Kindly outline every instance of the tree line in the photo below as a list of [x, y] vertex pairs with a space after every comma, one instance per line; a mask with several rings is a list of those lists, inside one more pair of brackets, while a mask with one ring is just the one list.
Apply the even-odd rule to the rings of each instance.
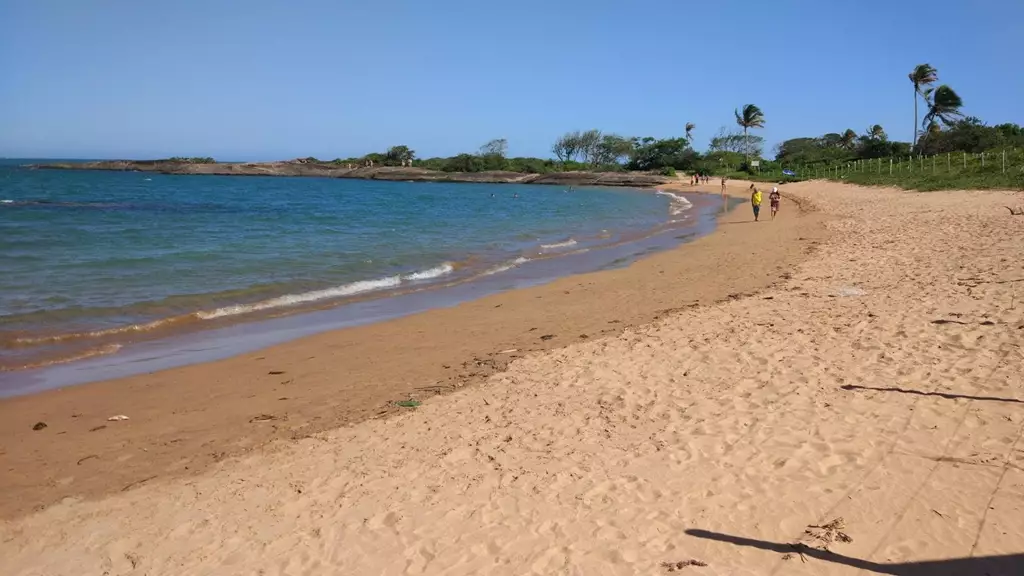
[[[1024, 128], [1016, 124], [1006, 123], [991, 126], [974, 116], [965, 116], [962, 111], [964, 101], [953, 88], [945, 84], [935, 86], [939, 78], [937, 69], [929, 64], [919, 64], [908, 75], [913, 91], [914, 130], [911, 143], [890, 140], [882, 126], [874, 124], [859, 134], [852, 129], [811, 137], [793, 138], [778, 144], [775, 150], [775, 159], [784, 166], [805, 166], [823, 163], [829, 164], [890, 157], [906, 157], [914, 155], [931, 155], [955, 152], [978, 153], [1007, 148], [1011, 149], [1024, 147]], [[925, 114], [920, 117], [921, 103]]]
[[[493, 139], [476, 150], [449, 157], [418, 158], [408, 146], [400, 145], [356, 158], [338, 159], [326, 162], [310, 157], [301, 161], [348, 166], [409, 166], [448, 172], [510, 171], [525, 173], [543, 173], [578, 170], [605, 171], [655, 171], [672, 175], [677, 170], [707, 174], [734, 174], [740, 172], [755, 172], [753, 161], [764, 158], [764, 138], [752, 132], [765, 126], [767, 117], [756, 104], [747, 104], [734, 110], [735, 126], [721, 128], [710, 140], [706, 152], [700, 152], [691, 147], [697, 127], [694, 122], [686, 122], [679, 136], [670, 138], [636, 137], [604, 132], [598, 129], [570, 131], [557, 138], [550, 148], [553, 158], [508, 157], [508, 140], [501, 138]], [[817, 136], [793, 138], [778, 144], [774, 150], [775, 162], [761, 161], [760, 167], [800, 166], [919, 154], [929, 155], [953, 151], [975, 153], [1005, 147], [1024, 147], [1024, 129], [1015, 124], [987, 125], [979, 119], [962, 113], [963, 99], [947, 84], [938, 85], [938, 71], [929, 64], [919, 64], [907, 75], [913, 90], [914, 131], [911, 143], [890, 140], [882, 125], [874, 124], [859, 133], [850, 128]]]

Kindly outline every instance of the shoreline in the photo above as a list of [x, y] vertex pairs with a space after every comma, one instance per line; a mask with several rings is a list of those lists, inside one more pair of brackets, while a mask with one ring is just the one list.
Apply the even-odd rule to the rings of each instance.
[[[523, 253], [497, 267], [487, 262], [484, 268], [454, 278], [441, 274], [436, 280], [411, 286], [384, 288], [354, 295], [228, 315], [222, 318], [205, 310], [182, 312], [174, 316], [117, 327], [104, 331], [65, 335], [60, 333], [31, 334], [27, 339], [64, 341], [79, 345], [77, 350], [23, 367], [7, 367], [0, 361], [0, 374], [7, 374], [0, 390], [0, 399], [218, 360], [321, 333], [395, 319], [409, 315], [452, 306], [505, 291], [540, 285], [565, 277], [623, 267], [650, 254], [665, 251], [713, 232], [723, 207], [703, 194], [695, 194], [683, 199], [686, 212], [677, 212], [675, 196], [670, 201], [670, 218], [655, 227], [631, 234], [617, 233], [618, 239], [605, 245], [584, 239], [561, 252], [545, 250], [542, 244], [536, 253]], [[225, 306], [229, 308], [259, 305], [261, 301]], [[648, 189], [637, 189], [638, 193], [659, 193]], [[19, 348], [31, 351], [31, 343]]]
[[[378, 323], [314, 335], [218, 361], [0, 400], [0, 437], [7, 439], [5, 457], [12, 471], [0, 480], [0, 488], [8, 497], [0, 508], [0, 518], [16, 517], [72, 496], [91, 498], [115, 492], [135, 483], [199, 474], [224, 459], [263, 447], [273, 440], [298, 438], [402, 411], [394, 401], [426, 398], [482, 382], [517, 358], [595, 338], [611, 336], [693, 306], [734, 298], [761, 290], [778, 281], [825, 236], [822, 216], [786, 201], [783, 221], [752, 226], [742, 203], [719, 219], [715, 232], [681, 246], [640, 259], [626, 268], [568, 276], [541, 286], [512, 290], [446, 308]], [[107, 423], [108, 416], [128, 414], [129, 422]], [[733, 196], [746, 197], [742, 182], [729, 191]], [[664, 189], [695, 191], [680, 182]], [[35, 422], [46, 422], [46, 430], [32, 431]]]
[[568, 186], [652, 187], [671, 183], [671, 178], [654, 174], [635, 172], [592, 172], [576, 171], [541, 174], [500, 171], [466, 172], [442, 172], [422, 168], [385, 166], [344, 168], [336, 165], [323, 163], [318, 164], [295, 161], [253, 162], [237, 162], [197, 164], [159, 160], [151, 161], [106, 160], [87, 162], [61, 162], [24, 165], [25, 169], [133, 172], [142, 172], [173, 175], [256, 176], [281, 177], [310, 177], [423, 182], [559, 185]]

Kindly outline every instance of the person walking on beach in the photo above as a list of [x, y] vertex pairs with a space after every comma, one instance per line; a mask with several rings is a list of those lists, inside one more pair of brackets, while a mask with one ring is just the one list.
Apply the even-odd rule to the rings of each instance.
[[773, 186], [772, 190], [769, 196], [771, 213], [771, 219], [774, 220], [778, 211], [780, 203], [781, 197], [778, 187]]
[[721, 179], [721, 193], [724, 198], [726, 195], [726, 183], [727, 179], [724, 175]]
[[750, 189], [752, 190], [751, 199], [751, 203], [753, 211], [754, 217], [754, 221], [757, 222], [759, 221], [759, 217], [760, 207], [762, 203], [762, 195], [761, 191], [754, 186], [754, 184], [750, 184]]

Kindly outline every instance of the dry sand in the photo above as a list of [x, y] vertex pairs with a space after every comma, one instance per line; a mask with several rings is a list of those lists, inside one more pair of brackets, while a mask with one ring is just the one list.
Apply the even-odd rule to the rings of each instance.
[[[795, 246], [804, 253], [809, 243], [785, 236], [818, 218], [723, 226], [723, 232], [618, 272], [565, 279], [585, 295], [590, 282], [616, 287], [602, 306], [592, 297], [590, 315], [625, 314], [630, 290], [657, 284], [639, 297], [674, 299], [661, 319], [614, 334], [526, 355], [477, 386], [428, 400], [416, 409], [223, 460], [201, 474], [174, 478], [175, 470], [150, 468], [159, 478], [98, 500], [70, 500], [0, 525], [0, 560], [3, 574], [659, 574], [1024, 574], [1024, 311], [1024, 218], [1011, 216], [1003, 206], [1021, 204], [1021, 194], [992, 192], [908, 193], [813, 182], [785, 187], [784, 194], [827, 215], [828, 239], [789, 271], [776, 269]], [[19, 431], [35, 417], [9, 408], [40, 409], [73, 393], [69, 390], [1, 404], [4, 469], [33, 442], [38, 460], [20, 459], [21, 470], [60, 459], [37, 438], [42, 434], [70, 449], [93, 433], [65, 434], [68, 417], [38, 433]], [[692, 308], [685, 293], [667, 293], [656, 268], [705, 255], [717, 264], [692, 283], [766, 285], [781, 273], [786, 279], [755, 294]], [[119, 387], [144, 404], [146, 388], [236, 370], [257, 383], [270, 365], [248, 357], [178, 371], [177, 381], [160, 374], [125, 382], [80, 387], [103, 397]], [[305, 379], [302, 350], [335, 342], [347, 330], [266, 351]], [[228, 438], [219, 410], [235, 418], [234, 397], [213, 396], [204, 416], [215, 439]], [[560, 321], [579, 322], [567, 297], [547, 306], [547, 327], [561, 335]], [[146, 459], [144, 444], [120, 444], [125, 467]], [[446, 313], [492, 314], [495, 301], [486, 299]], [[2, 493], [42, 502], [41, 493], [16, 484]], [[530, 290], [501, 296], [526, 315]], [[106, 492], [74, 476], [63, 484], [85, 494]], [[430, 372], [407, 375], [412, 388], [435, 383]], [[145, 412], [124, 425], [147, 430]], [[61, 493], [59, 480], [45, 494]]]

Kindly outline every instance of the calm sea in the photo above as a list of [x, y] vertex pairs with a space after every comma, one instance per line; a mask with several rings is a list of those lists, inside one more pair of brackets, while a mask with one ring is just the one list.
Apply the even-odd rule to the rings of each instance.
[[532, 261], [558, 258], [628, 242], [670, 225], [685, 225], [691, 203], [686, 198], [643, 191], [600, 188], [565, 189], [551, 186], [417, 183], [312, 178], [175, 176], [128, 172], [52, 171], [24, 169], [26, 161], [0, 161], [0, 370], [35, 367], [114, 352], [128, 342], [176, 331], [196, 329], [445, 286], [508, 273]]

